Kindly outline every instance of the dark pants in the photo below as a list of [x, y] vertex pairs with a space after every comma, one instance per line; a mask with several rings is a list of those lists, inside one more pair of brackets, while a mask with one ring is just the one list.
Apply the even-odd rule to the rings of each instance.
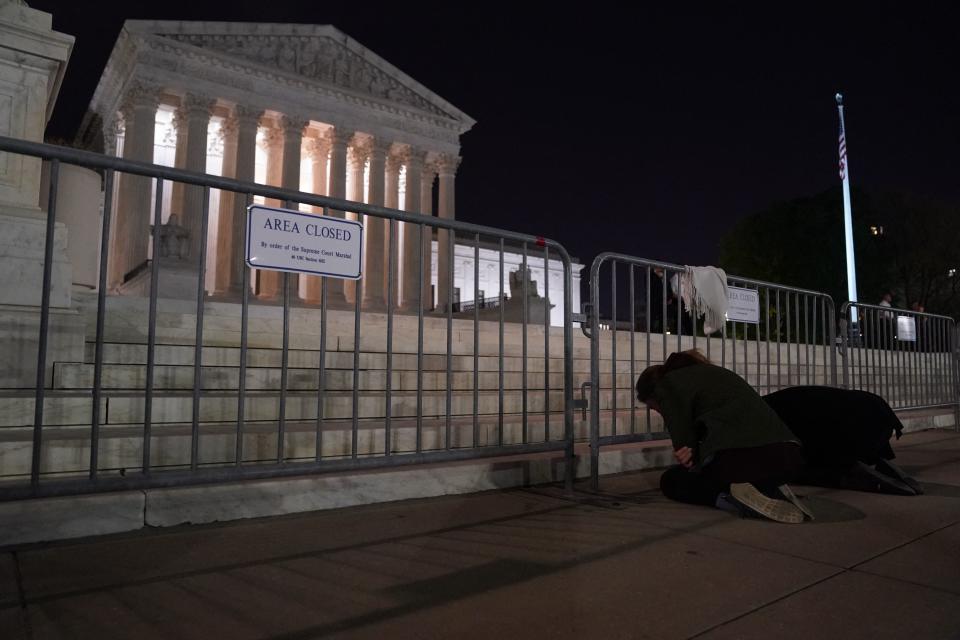
[[719, 493], [728, 492], [731, 483], [750, 483], [763, 490], [792, 481], [803, 467], [803, 458], [800, 446], [795, 443], [784, 442], [756, 447], [723, 450], [714, 455], [713, 459], [700, 470], [692, 471], [677, 465], [666, 470], [661, 476], [660, 487], [665, 496], [673, 500], [693, 504], [715, 506]]

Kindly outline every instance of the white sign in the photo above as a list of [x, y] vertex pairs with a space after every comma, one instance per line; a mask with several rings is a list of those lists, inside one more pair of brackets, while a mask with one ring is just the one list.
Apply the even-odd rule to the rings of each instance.
[[292, 210], [252, 205], [248, 207], [246, 261], [249, 266], [260, 269], [313, 274], [346, 279], [357, 279], [361, 278], [363, 226], [358, 222], [327, 216], [314, 215]]
[[915, 319], [910, 316], [897, 316], [897, 339], [903, 341], [907, 341], [916, 342], [916, 332]]
[[733, 321], [759, 324], [759, 295], [757, 290], [732, 287], [728, 287], [728, 302], [727, 319]]

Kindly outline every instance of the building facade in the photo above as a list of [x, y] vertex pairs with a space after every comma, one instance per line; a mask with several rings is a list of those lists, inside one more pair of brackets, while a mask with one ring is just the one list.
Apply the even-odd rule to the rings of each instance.
[[[126, 21], [93, 97], [82, 135], [91, 144], [122, 157], [449, 219], [455, 218], [455, 178], [460, 159], [460, 136], [471, 128], [475, 120], [332, 26], [164, 21]], [[187, 231], [190, 255], [197, 255], [205, 241], [207, 259], [205, 286], [209, 293], [227, 298], [239, 295], [245, 267], [242, 243], [246, 202], [228, 192], [210, 192], [208, 234], [201, 239], [202, 189], [176, 184], [162, 193], [163, 221], [174, 220]], [[425, 287], [424, 308], [448, 299], [450, 286], [458, 289], [461, 303], [473, 300], [472, 268], [462, 266], [464, 249], [455, 249], [454, 283], [448, 282], [448, 233], [440, 231], [422, 239], [399, 223], [395, 265], [395, 303], [400, 310], [416, 310], [418, 285]], [[150, 223], [155, 183], [140, 177], [123, 175], [116, 186], [116, 221], [111, 230], [108, 284], [115, 293], [133, 293], [144, 289], [137, 282], [151, 256]], [[387, 307], [389, 225], [382, 219], [365, 219], [362, 307], [373, 312]], [[281, 280], [278, 272], [252, 270], [253, 293], [264, 299], [277, 299]], [[319, 303], [320, 277], [295, 275], [297, 296], [305, 303]], [[354, 303], [355, 283], [338, 281], [328, 289], [328, 302]], [[514, 271], [520, 259], [514, 252], [506, 262]], [[499, 295], [484, 283], [486, 296]], [[417, 268], [417, 255], [423, 256], [423, 270]]]

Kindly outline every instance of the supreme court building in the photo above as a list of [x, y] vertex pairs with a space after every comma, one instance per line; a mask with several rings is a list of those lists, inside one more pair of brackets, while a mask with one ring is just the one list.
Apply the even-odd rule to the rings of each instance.
[[[89, 146], [126, 158], [445, 218], [455, 218], [455, 179], [460, 159], [460, 136], [474, 125], [472, 118], [334, 27], [325, 25], [149, 21], [126, 21], [93, 97], [81, 135]], [[141, 293], [151, 249], [149, 212], [155, 199], [153, 181], [125, 174], [115, 187], [116, 217], [111, 232], [107, 285], [113, 293]], [[239, 294], [245, 267], [243, 242], [246, 201], [235, 194], [213, 190], [210, 199], [205, 288], [209, 294], [229, 298]], [[454, 283], [447, 282], [448, 233], [442, 232], [423, 237], [424, 307], [429, 310], [446, 301], [452, 285], [454, 300], [469, 304], [474, 298], [474, 247], [454, 244]], [[382, 312], [387, 304], [388, 222], [380, 219], [365, 219], [362, 308]], [[175, 183], [162, 194], [162, 221], [182, 226], [192, 256], [200, 255], [202, 189]], [[418, 237], [398, 224], [395, 302], [401, 311], [416, 310]], [[544, 259], [531, 253], [527, 265], [541, 295], [550, 297], [552, 325], [563, 324], [563, 270], [560, 261], [549, 259], [549, 292], [544, 289]], [[486, 298], [509, 292], [508, 277], [522, 261], [518, 252], [506, 255], [502, 286], [499, 281], [499, 253], [483, 248], [477, 286]], [[278, 298], [281, 279], [278, 272], [252, 270], [251, 292], [266, 300]], [[320, 277], [296, 276], [295, 292], [304, 303], [320, 303]], [[330, 301], [354, 302], [355, 284], [348, 281], [331, 286]], [[579, 309], [579, 272], [574, 268], [573, 307]]]

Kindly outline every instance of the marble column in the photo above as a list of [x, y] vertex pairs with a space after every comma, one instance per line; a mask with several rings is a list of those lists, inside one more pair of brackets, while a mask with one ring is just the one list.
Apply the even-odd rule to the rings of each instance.
[[[283, 159], [284, 133], [280, 127], [273, 126], [266, 129], [266, 134], [263, 139], [263, 143], [267, 152], [267, 160], [266, 183], [272, 186], [281, 186], [283, 175]], [[259, 285], [258, 290], [258, 297], [262, 299], [275, 300], [280, 297], [280, 272], [269, 270], [258, 270]], [[266, 198], [265, 206], [276, 207], [282, 207], [283, 203], [276, 199]]]
[[[174, 167], [180, 169], [186, 169], [188, 130], [188, 121], [184, 98], [174, 112], [171, 124], [176, 133], [176, 138], [174, 160]], [[171, 205], [171, 212], [177, 214], [182, 221], [184, 190], [185, 184], [174, 180], [169, 186], [171, 193], [170, 201]]]
[[[403, 157], [394, 153], [387, 155], [385, 166], [385, 189], [384, 206], [391, 209], [401, 209], [401, 204], [399, 200], [399, 180], [401, 167], [403, 163]], [[393, 287], [394, 305], [397, 306], [400, 299], [400, 266], [402, 262], [402, 241], [400, 231], [402, 223], [397, 225], [397, 231], [398, 235], [395, 241], [397, 248], [397, 262], [393, 271]], [[384, 259], [386, 265], [389, 260], [389, 226], [387, 226], [388, 240]]]
[[[329, 131], [331, 148], [329, 164], [329, 197], [346, 200], [347, 156], [348, 147], [354, 135], [353, 131], [335, 127]], [[351, 281], [328, 278], [327, 287], [327, 294], [328, 302], [335, 306], [343, 306], [346, 302], [346, 286]], [[330, 210], [329, 214], [341, 218], [345, 218], [344, 211]]]
[[[206, 169], [209, 125], [215, 101], [202, 95], [188, 94], [183, 101], [183, 109], [186, 115], [187, 129], [186, 155], [184, 169], [196, 173], [206, 173]], [[190, 249], [189, 258], [193, 264], [201, 252], [201, 246], [206, 242], [206, 238], [202, 237], [202, 217], [204, 188], [196, 185], [184, 185], [182, 202], [180, 212], [180, 224], [189, 230]]]
[[[401, 309], [406, 312], [415, 312], [417, 308], [420, 273], [417, 255], [426, 259], [424, 273], [429, 286], [429, 250], [424, 253], [418, 245], [421, 239], [419, 225], [402, 223], [403, 245], [402, 249], [403, 273], [401, 292]], [[411, 148], [407, 156], [405, 201], [403, 207], [405, 212], [421, 214], [423, 210], [421, 184], [423, 180], [426, 152], [416, 148]], [[430, 290], [428, 285], [422, 292], [423, 307], [428, 310], [431, 306]], [[428, 239], [432, 237], [432, 228], [427, 226], [423, 228], [423, 238]]]
[[[245, 251], [246, 195], [226, 191], [221, 193], [217, 241], [216, 289], [217, 295], [239, 296], [242, 292], [243, 270], [248, 268], [245, 263]], [[223, 175], [247, 182], [255, 182], [256, 139], [261, 110], [239, 105], [234, 110], [233, 117], [225, 122], [224, 156]]]
[[[388, 235], [387, 226], [389, 220], [374, 216], [364, 216], [364, 227], [366, 235], [366, 245], [363, 270], [363, 308], [373, 311], [384, 311], [386, 307], [386, 287], [388, 247], [386, 243]], [[368, 205], [385, 206], [385, 183], [386, 159], [391, 147], [392, 142], [377, 137], [370, 148], [369, 181], [369, 190]]]
[[[108, 280], [111, 288], [121, 285], [130, 274], [146, 265], [153, 211], [151, 199], [151, 178], [122, 173], [120, 177], [120, 184], [109, 257]], [[121, 109], [124, 116], [125, 131], [123, 159], [152, 163], [153, 159], [156, 112], [159, 101], [159, 91], [157, 87], [136, 82], [128, 91]]]
[[[350, 148], [349, 165], [352, 187], [348, 199], [353, 202], [363, 203], [365, 199], [364, 179], [366, 164], [371, 152], [371, 146], [366, 138], [355, 135]], [[344, 280], [344, 289], [347, 302], [353, 304], [356, 300], [357, 281]], [[356, 212], [346, 212], [346, 218], [361, 221], [362, 216]], [[367, 253], [367, 238], [365, 238], [363, 252]], [[363, 283], [364, 289], [368, 283], [365, 279]]]
[[[235, 193], [221, 190], [219, 200], [219, 212], [216, 233], [217, 260], [214, 267], [215, 271], [214, 290], [217, 295], [230, 294], [230, 273], [232, 241], [232, 227], [235, 223], [233, 217]], [[238, 119], [232, 115], [222, 121], [220, 132], [223, 144], [223, 158], [221, 172], [221, 177], [236, 178], [237, 168], [238, 131], [239, 124]]]
[[[439, 189], [438, 196], [438, 217], [446, 219], [455, 219], [454, 179], [460, 158], [449, 154], [441, 154], [438, 158]], [[454, 233], [448, 231], [440, 230], [438, 234], [438, 292], [439, 308], [445, 308], [449, 303], [450, 292], [453, 285], [453, 265], [449, 260], [449, 244], [455, 243], [456, 237]]]
[[[300, 174], [304, 133], [309, 123], [309, 119], [288, 115], [283, 115], [280, 121], [283, 132], [283, 144], [281, 185], [285, 190], [300, 191]], [[290, 273], [288, 277], [291, 302], [299, 299], [299, 274]], [[298, 209], [299, 203], [288, 203], [284, 202], [280, 205], [285, 208], [289, 204], [291, 209]], [[277, 275], [282, 283], [282, 274], [278, 272]]]
[[[315, 195], [327, 195], [328, 187], [327, 181], [328, 167], [328, 160], [330, 153], [330, 140], [326, 135], [316, 138], [310, 138], [306, 148], [312, 164], [312, 174], [313, 178], [312, 191]], [[305, 301], [314, 304], [321, 303], [322, 281], [322, 276], [305, 276], [306, 280], [305, 291]], [[323, 215], [323, 207], [313, 206], [313, 212], [318, 215]]]

